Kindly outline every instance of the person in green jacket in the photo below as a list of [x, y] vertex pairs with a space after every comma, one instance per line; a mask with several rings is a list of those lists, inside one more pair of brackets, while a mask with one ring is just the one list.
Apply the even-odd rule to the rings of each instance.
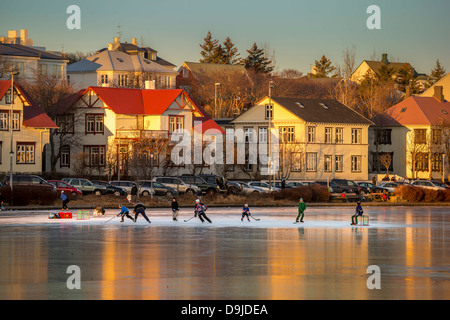
[[[299, 204], [298, 207], [298, 215], [296, 219], [296, 223], [301, 222], [303, 223], [304, 222], [303, 220], [304, 216], [304, 212], [306, 209], [306, 204], [303, 200], [303, 198], [300, 198]], [[301, 218], [299, 222], [299, 220], [300, 216]]]

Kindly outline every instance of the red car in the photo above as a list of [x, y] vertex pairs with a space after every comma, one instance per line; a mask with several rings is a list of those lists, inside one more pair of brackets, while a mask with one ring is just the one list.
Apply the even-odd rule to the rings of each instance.
[[60, 193], [62, 191], [71, 198], [74, 198], [78, 196], [82, 195], [82, 191], [77, 188], [74, 187], [63, 181], [57, 180], [47, 180], [47, 182], [53, 185], [57, 188], [57, 192]]

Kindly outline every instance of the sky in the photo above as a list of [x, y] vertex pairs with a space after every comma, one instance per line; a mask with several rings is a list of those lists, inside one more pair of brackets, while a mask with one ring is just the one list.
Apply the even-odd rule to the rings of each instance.
[[[268, 48], [275, 58], [276, 70], [293, 69], [308, 73], [312, 65], [324, 55], [336, 65], [343, 64], [343, 52], [347, 49], [355, 49], [356, 68], [362, 61], [374, 57], [380, 60], [383, 53], [387, 53], [391, 61], [408, 62], [420, 73], [429, 73], [439, 59], [444, 67], [450, 72], [450, 18], [450, 1], [446, 0], [307, 0], [220, 0], [94, 0], [3, 0], [0, 9], [0, 36], [7, 36], [8, 30], [28, 29], [29, 35], [36, 46], [43, 46], [49, 50], [80, 51], [95, 51], [105, 47], [118, 35], [119, 25], [122, 33], [121, 40], [131, 42], [132, 38], [137, 38], [138, 42], [157, 50], [159, 56], [179, 66], [185, 61], [197, 61], [201, 58], [199, 46], [209, 30], [221, 43], [229, 36], [243, 57], [247, 55], [246, 51], [256, 42], [258, 46]], [[70, 16], [66, 11], [70, 5], [77, 5], [81, 10], [81, 30], [71, 30], [67, 28], [67, 21]], [[371, 15], [366, 12], [370, 5], [377, 5], [381, 11], [381, 30], [369, 30], [366, 24]]]

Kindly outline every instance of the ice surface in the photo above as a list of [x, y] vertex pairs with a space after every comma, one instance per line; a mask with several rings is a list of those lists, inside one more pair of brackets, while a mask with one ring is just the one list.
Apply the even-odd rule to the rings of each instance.
[[[365, 213], [370, 216], [370, 226], [350, 226], [353, 207], [309, 207], [305, 213], [305, 224], [293, 224], [297, 214], [296, 208], [251, 208], [252, 215], [261, 221], [241, 221], [241, 208], [210, 208], [206, 213], [213, 223], [203, 223], [197, 218], [184, 222], [193, 215], [192, 208], [180, 209], [179, 223], [172, 221], [170, 209], [148, 209], [147, 214], [152, 223], [148, 224], [141, 215], [136, 223], [126, 218], [123, 224], [118, 217], [109, 221], [119, 210], [106, 210], [105, 216], [83, 221], [76, 220], [76, 209], [72, 220], [48, 220], [49, 211], [40, 210], [0, 213], [0, 299], [242, 299], [246, 300], [287, 299], [450, 299], [449, 273], [450, 269], [448, 228], [450, 220], [449, 207], [365, 207]], [[81, 271], [81, 290], [69, 290], [65, 284], [69, 275], [66, 271], [69, 265], [78, 265]], [[367, 286], [367, 268], [371, 265], [378, 265], [381, 271], [381, 290], [370, 290]]]

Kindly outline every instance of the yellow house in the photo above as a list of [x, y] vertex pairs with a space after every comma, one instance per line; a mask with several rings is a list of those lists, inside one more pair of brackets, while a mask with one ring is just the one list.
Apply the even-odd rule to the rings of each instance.
[[[368, 127], [374, 123], [334, 99], [315, 99], [301, 98], [265, 97], [247, 111], [231, 121], [234, 130], [243, 130], [246, 135], [255, 135], [258, 144], [265, 144], [269, 142], [268, 127], [272, 128], [271, 144], [274, 139], [278, 139], [278, 145], [274, 147], [278, 153], [279, 168], [275, 175], [276, 179], [313, 181], [339, 179], [368, 180]], [[260, 178], [264, 163], [253, 164], [247, 161], [252, 156], [246, 153], [246, 163], [239, 170], [235, 169], [230, 175], [234, 174], [235, 178]]]
[[[58, 127], [50, 118], [33, 100], [23, 88], [18, 83], [14, 82], [13, 99], [11, 93], [11, 81], [4, 80], [0, 82], [0, 173], [9, 174], [11, 161], [12, 159], [13, 171], [14, 174], [41, 174], [43, 166], [43, 153], [44, 147], [49, 141], [49, 131]], [[12, 141], [12, 151], [11, 148], [11, 139]]]

